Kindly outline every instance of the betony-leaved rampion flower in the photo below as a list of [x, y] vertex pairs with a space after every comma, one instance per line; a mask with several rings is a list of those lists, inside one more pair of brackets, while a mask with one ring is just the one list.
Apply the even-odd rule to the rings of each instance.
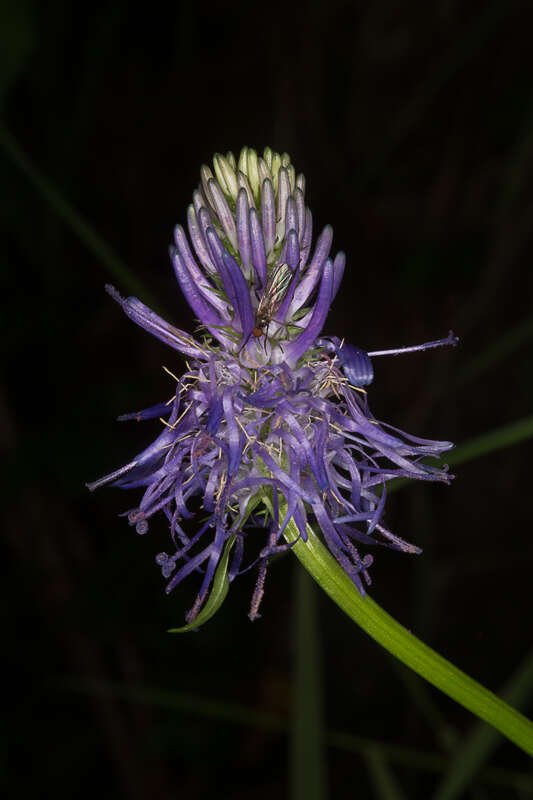
[[[302, 540], [307, 541], [306, 523], [320, 530], [323, 541], [363, 595], [372, 559], [366, 548], [377, 543], [412, 554], [421, 551], [392, 533], [383, 522], [387, 482], [399, 476], [448, 483], [451, 477], [444, 468], [428, 466], [423, 459], [451, 449], [452, 443], [418, 439], [372, 417], [364, 387], [373, 380], [372, 358], [383, 352], [366, 352], [335, 337], [319, 338], [345, 268], [344, 252], [331, 257], [332, 229], [327, 225], [312, 246], [312, 216], [304, 201], [305, 183], [302, 174], [297, 176], [288, 156], [265, 150], [261, 158], [253, 149], [243, 148], [239, 157], [215, 155], [212, 169], [201, 168], [201, 182], [188, 210], [188, 236], [179, 224], [169, 254], [181, 289], [202, 327], [197, 338], [170, 325], [135, 297], [122, 298], [112, 286], [106, 289], [132, 320], [187, 358], [187, 367], [169, 401], [120, 419], [160, 419], [162, 427], [153, 444], [122, 468], [88, 485], [91, 490], [108, 483], [126, 489], [144, 489], [140, 503], [128, 512], [128, 521], [141, 534], [147, 533], [152, 516], [161, 510], [168, 520], [172, 547], [155, 558], [168, 582], [167, 593], [193, 572], [200, 586], [186, 620], [193, 621], [208, 598], [215, 572], [229, 543], [231, 554], [226, 576], [230, 582], [250, 563], [259, 565], [249, 618], [257, 618], [269, 556], [288, 548], [282, 534], [292, 518]], [[456, 343], [452, 333], [445, 339], [396, 352]], [[192, 533], [188, 521], [196, 515], [199, 519]]]

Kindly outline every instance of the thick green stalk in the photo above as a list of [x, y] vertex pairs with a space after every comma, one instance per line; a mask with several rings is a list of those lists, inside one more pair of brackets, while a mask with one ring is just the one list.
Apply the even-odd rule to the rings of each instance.
[[[367, 596], [363, 599], [351, 580], [324, 546], [310, 526], [307, 526], [308, 539], [306, 543], [298, 538], [298, 529], [292, 519], [285, 530], [285, 539], [293, 544], [293, 551], [307, 570], [341, 609], [375, 640], [405, 664], [453, 699], [496, 728], [504, 735], [528, 753], [533, 756], [533, 724], [525, 717], [446, 660], [417, 638]], [[284, 509], [280, 509], [280, 517], [284, 514]]]

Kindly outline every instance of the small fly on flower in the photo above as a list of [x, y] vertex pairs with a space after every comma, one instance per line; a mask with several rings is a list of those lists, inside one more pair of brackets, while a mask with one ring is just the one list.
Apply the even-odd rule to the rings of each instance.
[[269, 323], [273, 320], [287, 293], [290, 282], [293, 276], [293, 273], [289, 265], [285, 263], [280, 263], [273, 271], [268, 278], [262, 294], [255, 314], [254, 327], [251, 333], [255, 338], [259, 338], [264, 335], [267, 335]]

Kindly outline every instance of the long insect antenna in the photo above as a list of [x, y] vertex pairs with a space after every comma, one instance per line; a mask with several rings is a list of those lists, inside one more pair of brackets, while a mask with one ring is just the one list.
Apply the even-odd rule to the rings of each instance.
[[253, 331], [250, 331], [250, 332], [246, 338], [242, 343], [240, 347], [239, 346], [238, 354], [240, 354], [247, 344], [251, 337]]
[[270, 319], [267, 323], [265, 332], [264, 333], [264, 343], [263, 341], [265, 355], [267, 355], [267, 351], [268, 333], [270, 323]]

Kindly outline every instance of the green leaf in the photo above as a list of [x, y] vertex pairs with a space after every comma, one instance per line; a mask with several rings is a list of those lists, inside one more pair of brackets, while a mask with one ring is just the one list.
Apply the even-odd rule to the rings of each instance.
[[504, 735], [528, 753], [533, 755], [533, 724], [525, 717], [427, 646], [382, 609], [369, 597], [362, 598], [356, 587], [322, 543], [311, 527], [307, 525], [308, 541], [300, 540], [296, 524], [291, 520], [285, 530], [285, 539], [293, 545], [293, 551], [308, 571], [341, 609], [374, 639], [405, 664], [446, 694], [500, 731]]
[[208, 599], [198, 614], [192, 622], [182, 627], [167, 630], [170, 633], [181, 633], [195, 630], [205, 623], [218, 611], [225, 599], [229, 588], [228, 569], [229, 557], [233, 546], [236, 540], [236, 535], [232, 534], [227, 542], [225, 546], [213, 579], [213, 587]]

